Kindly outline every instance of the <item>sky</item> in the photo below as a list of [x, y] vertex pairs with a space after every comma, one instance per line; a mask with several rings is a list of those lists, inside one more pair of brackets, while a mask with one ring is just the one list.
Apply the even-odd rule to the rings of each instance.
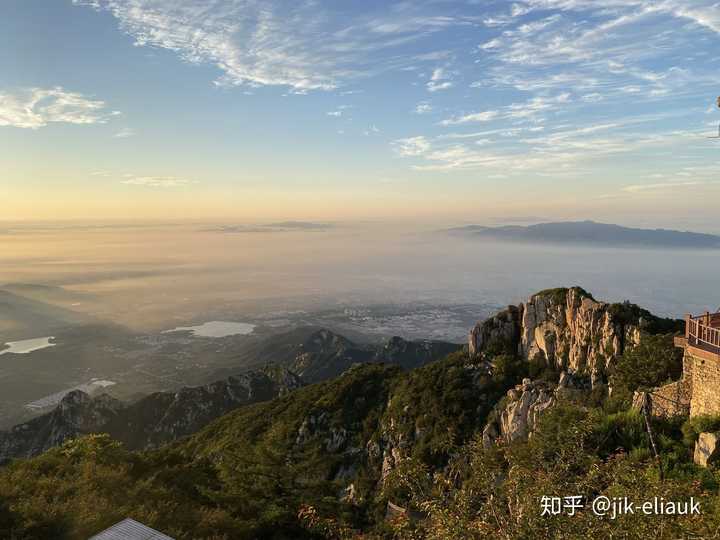
[[346, 1], [308, 0], [5, 0], [0, 5], [0, 199], [5, 220], [64, 220], [209, 219], [241, 222], [283, 219], [332, 220], [399, 220], [467, 222], [580, 219], [717, 231], [717, 205], [720, 200], [720, 140], [706, 138], [717, 133], [720, 111], [715, 104], [720, 88], [720, 4], [715, 0], [527, 0], [515, 2], [483, 0]]

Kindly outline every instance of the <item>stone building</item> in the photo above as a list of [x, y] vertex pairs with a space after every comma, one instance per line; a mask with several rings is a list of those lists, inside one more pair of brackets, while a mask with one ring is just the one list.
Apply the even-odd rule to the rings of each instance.
[[[684, 349], [683, 366], [683, 374], [680, 380], [652, 390], [648, 394], [652, 414], [658, 416], [670, 416], [683, 415], [692, 417], [702, 415], [720, 415], [720, 312], [712, 314], [708, 313], [695, 317], [686, 314], [685, 336], [675, 337], [675, 345]], [[635, 397], [636, 403], [640, 403], [645, 397], [644, 393], [638, 393]]]

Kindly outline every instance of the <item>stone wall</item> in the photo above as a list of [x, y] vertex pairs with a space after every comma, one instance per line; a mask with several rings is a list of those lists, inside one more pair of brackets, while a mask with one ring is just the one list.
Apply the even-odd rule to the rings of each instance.
[[720, 362], [716, 359], [704, 359], [690, 353], [690, 348], [686, 348], [685, 361], [692, 358], [692, 371], [691, 375], [692, 385], [692, 397], [690, 407], [690, 416], [707, 415], [720, 415]]
[[[720, 358], [701, 358], [700, 351], [693, 354], [693, 349], [686, 346], [683, 361], [683, 374], [681, 379], [650, 391], [649, 394], [652, 414], [656, 416], [667, 416], [683, 415], [692, 417], [702, 415], [720, 415]], [[640, 407], [642, 393], [638, 392], [634, 397], [634, 407]]]
[[[688, 416], [690, 412], [691, 388], [684, 379], [663, 386], [655, 389], [649, 392], [650, 404], [650, 411], [652, 415], [661, 417]], [[636, 392], [633, 401], [633, 407], [639, 409], [642, 405], [642, 400], [644, 396], [645, 392]]]

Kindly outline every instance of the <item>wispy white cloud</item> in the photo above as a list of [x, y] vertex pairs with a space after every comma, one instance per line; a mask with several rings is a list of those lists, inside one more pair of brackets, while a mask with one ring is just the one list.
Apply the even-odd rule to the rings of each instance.
[[[442, 15], [412, 4], [399, 5], [379, 17], [371, 13], [357, 16], [350, 26], [345, 20], [332, 16], [333, 9], [314, 0], [298, 0], [294, 2], [276, 2], [268, 0], [177, 0], [170, 2], [155, 0], [72, 0], [75, 4], [109, 12], [118, 20], [121, 28], [135, 39], [137, 46], [154, 46], [174, 51], [188, 62], [213, 64], [223, 72], [217, 84], [260, 86], [286, 86], [298, 92], [335, 89], [353, 79], [422, 61], [421, 56], [383, 55], [382, 51], [392, 51], [454, 26], [474, 24], [471, 19], [460, 15]], [[438, 51], [426, 51], [427, 61], [438, 58]]]
[[431, 92], [435, 92], [448, 89], [453, 87], [454, 83], [450, 81], [429, 81], [427, 84], [427, 89]]
[[630, 97], [639, 101], [649, 99], [658, 101], [676, 98], [680, 92], [685, 93], [713, 86], [713, 75], [672, 66], [662, 69], [648, 69], [648, 65], [666, 63], [676, 51], [696, 48], [698, 40], [711, 36], [716, 39], [720, 29], [720, 7], [715, 0], [608, 0], [600, 3], [595, 0], [525, 0], [499, 12], [497, 17], [505, 21], [499, 34], [479, 44], [479, 52], [490, 65], [480, 85], [510, 86], [523, 91], [572, 90], [585, 103], [598, 103], [614, 99], [621, 102]]
[[439, 67], [434, 69], [429, 80], [426, 85], [428, 91], [435, 92], [448, 89], [454, 86], [453, 78], [453, 74], [449, 72], [445, 67]]
[[414, 110], [415, 114], [426, 114], [431, 113], [433, 109], [432, 105], [429, 102], [425, 101], [417, 104]]
[[375, 125], [370, 125], [363, 133], [363, 135], [368, 136], [374, 135], [379, 133], [382, 131]]
[[[481, 136], [501, 134], [499, 129], [470, 134], [469, 139], [479, 140], [481, 144], [469, 145], [463, 141], [464, 134], [452, 134], [453, 137], [439, 136], [434, 139], [418, 136], [395, 141], [394, 146], [397, 153], [402, 156], [416, 159], [413, 169], [428, 171], [481, 170], [491, 173], [522, 173], [548, 176], [577, 175], [586, 173], [585, 165], [609, 156], [647, 151], [675, 146], [681, 141], [691, 144], [696, 134], [680, 131], [673, 131], [651, 134], [621, 131], [622, 125], [605, 124], [563, 131], [532, 139], [517, 139], [517, 134], [523, 130], [519, 127], [513, 135], [513, 139], [502, 144], [496, 139]], [[695, 178], [699, 173], [699, 169], [687, 170], [684, 172]], [[611, 135], [602, 132], [614, 131]]]
[[123, 184], [137, 186], [168, 188], [172, 188], [181, 187], [196, 183], [196, 181], [185, 178], [173, 176], [138, 176], [130, 174], [127, 174], [121, 182]]
[[393, 145], [395, 150], [398, 155], [405, 157], [421, 156], [427, 153], [431, 147], [430, 143], [426, 137], [422, 136], [417, 136], [415, 137], [405, 138], [394, 141]]
[[105, 102], [89, 98], [79, 93], [66, 91], [61, 86], [49, 89], [35, 88], [11, 92], [0, 92], [0, 126], [6, 126], [29, 129], [38, 129], [52, 123], [87, 124], [105, 123], [113, 113], [107, 111]]
[[135, 136], [136, 133], [134, 129], [130, 128], [123, 128], [114, 135], [115, 138], [127, 138]]
[[[662, 173], [654, 173], [646, 176], [654, 182], [630, 184], [621, 188], [622, 192], [633, 194], [644, 194], [673, 192], [690, 188], [707, 188], [709, 187], [720, 188], [720, 162], [706, 164], [682, 167], [678, 169], [666, 171]], [[664, 180], [659, 183], [658, 180]]]
[[707, 185], [709, 183], [702, 181], [687, 181], [683, 182], [672, 182], [648, 184], [643, 184], [629, 185], [622, 188], [622, 191], [630, 193], [634, 193], [650, 191], [665, 191], [672, 190], [676, 188], [683, 188], [703, 185]]
[[497, 118], [500, 116], [500, 112], [495, 110], [489, 110], [467, 114], [446, 119], [439, 123], [444, 126], [458, 125], [470, 123], [488, 122]]
[[570, 102], [571, 98], [570, 93], [564, 93], [549, 97], [541, 96], [535, 97], [525, 102], [513, 103], [499, 110], [488, 110], [451, 117], [440, 122], [440, 125], [447, 126], [487, 122], [499, 119], [529, 119], [536, 118], [540, 113], [549, 112], [558, 108]]

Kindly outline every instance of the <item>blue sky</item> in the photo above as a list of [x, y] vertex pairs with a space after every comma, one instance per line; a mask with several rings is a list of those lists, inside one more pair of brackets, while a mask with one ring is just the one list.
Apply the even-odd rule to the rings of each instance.
[[485, 216], [524, 215], [702, 226], [714, 223], [720, 192], [720, 142], [705, 138], [717, 130], [720, 112], [713, 104], [720, 91], [720, 5], [714, 0], [584, 0], [356, 2], [251, 0], [5, 0], [0, 8], [0, 153], [5, 172], [0, 183], [0, 196], [11, 203], [8, 218], [189, 217], [338, 219], [407, 217], [481, 222]]

